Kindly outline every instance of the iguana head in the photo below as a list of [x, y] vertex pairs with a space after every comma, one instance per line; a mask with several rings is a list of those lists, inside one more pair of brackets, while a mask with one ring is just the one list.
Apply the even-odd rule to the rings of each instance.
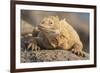
[[46, 32], [49, 33], [47, 32], [52, 33], [58, 33], [58, 30], [59, 26], [58, 28], [59, 24], [59, 20], [58, 16], [47, 16], [49, 17], [44, 17], [44, 18], [38, 26], [39, 30], [44, 31], [42, 32]]

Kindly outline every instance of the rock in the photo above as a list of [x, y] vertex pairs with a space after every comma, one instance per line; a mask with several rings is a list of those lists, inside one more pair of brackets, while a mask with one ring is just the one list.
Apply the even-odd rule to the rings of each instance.
[[58, 61], [66, 61], [79, 60], [88, 60], [89, 59], [89, 55], [87, 52], [85, 57], [81, 57], [74, 54], [70, 51], [63, 50], [57, 49], [55, 50], [46, 50], [32, 51], [22, 51], [21, 54], [21, 62], [24, 62], [22, 63], [27, 62], [45, 62]]

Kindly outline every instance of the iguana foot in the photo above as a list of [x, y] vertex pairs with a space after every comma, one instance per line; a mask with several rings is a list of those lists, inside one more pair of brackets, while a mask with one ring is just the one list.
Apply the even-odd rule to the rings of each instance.
[[81, 50], [79, 50], [74, 48], [70, 51], [73, 51], [71, 52], [79, 56], [84, 57], [87, 55]]

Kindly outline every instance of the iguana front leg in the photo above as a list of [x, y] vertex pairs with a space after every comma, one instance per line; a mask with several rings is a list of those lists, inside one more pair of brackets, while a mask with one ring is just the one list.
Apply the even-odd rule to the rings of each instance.
[[72, 53], [74, 53], [79, 56], [85, 57], [86, 55], [83, 51], [83, 49], [82, 51], [83, 45], [80, 43], [75, 43], [75, 44], [72, 49]]
[[37, 44], [37, 42], [35, 38], [33, 38], [33, 39], [28, 45], [27, 49], [32, 48], [32, 51], [36, 50], [34, 51], [39, 50], [40, 50], [40, 48]]

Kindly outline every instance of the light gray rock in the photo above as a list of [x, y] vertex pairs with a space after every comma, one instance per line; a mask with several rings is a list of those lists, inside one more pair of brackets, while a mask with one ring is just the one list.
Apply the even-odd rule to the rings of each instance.
[[80, 60], [88, 60], [89, 59], [89, 55], [87, 52], [85, 57], [81, 57], [74, 54], [70, 51], [62, 50], [56, 49], [58, 50], [46, 50], [32, 51], [25, 51], [21, 52], [21, 62], [26, 62], [24, 63], [33, 62], [45, 62], [58, 61], [67, 61]]

